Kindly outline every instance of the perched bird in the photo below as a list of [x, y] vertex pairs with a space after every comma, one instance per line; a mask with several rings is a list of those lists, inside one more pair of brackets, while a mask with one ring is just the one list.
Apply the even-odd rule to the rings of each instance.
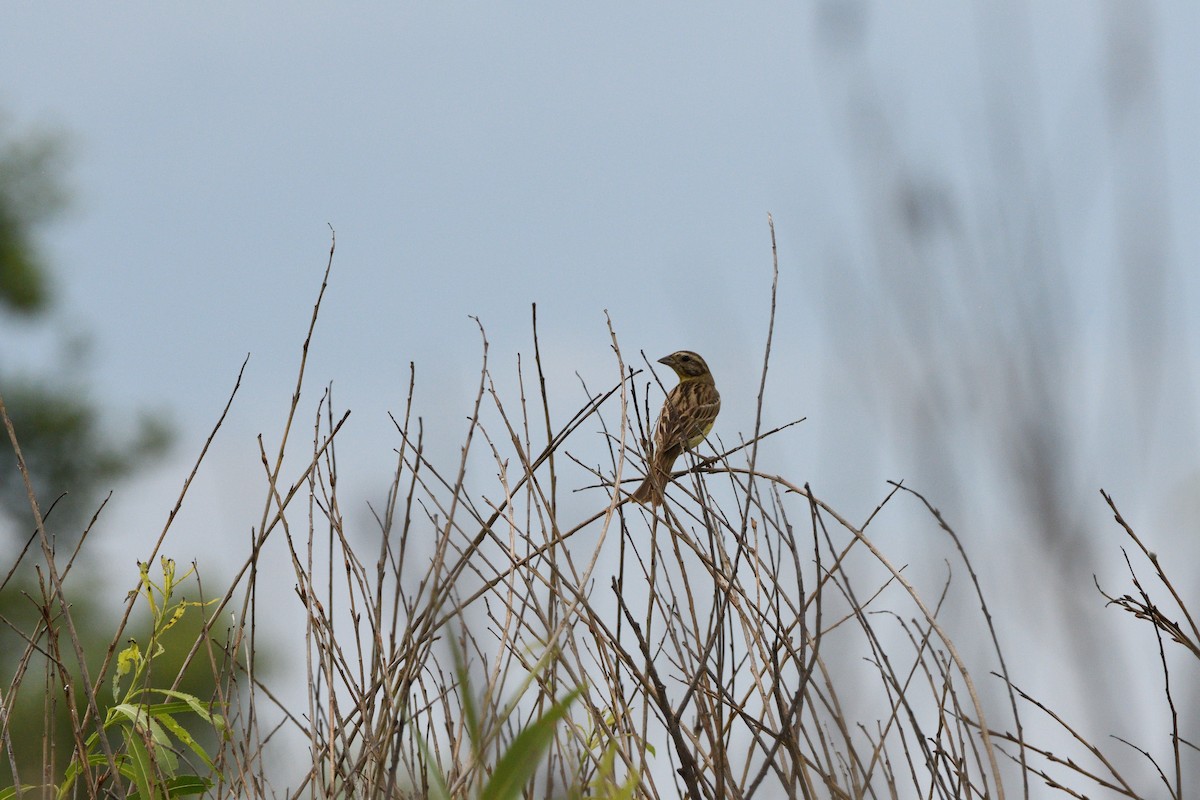
[[656, 505], [662, 501], [662, 493], [670, 477], [673, 464], [682, 453], [700, 444], [711, 430], [720, 409], [720, 397], [709, 369], [703, 358], [692, 351], [679, 351], [658, 360], [672, 368], [679, 377], [679, 383], [668, 393], [657, 421], [647, 477], [631, 495], [637, 503]]

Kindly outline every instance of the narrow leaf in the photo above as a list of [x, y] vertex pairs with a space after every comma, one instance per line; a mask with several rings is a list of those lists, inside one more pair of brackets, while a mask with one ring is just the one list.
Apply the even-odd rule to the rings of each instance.
[[547, 749], [553, 740], [555, 726], [565, 715], [569, 707], [582, 692], [582, 688], [576, 688], [549, 709], [544, 715], [520, 732], [497, 764], [491, 777], [481, 792], [481, 800], [511, 800], [520, 796], [524, 787], [534, 775]]

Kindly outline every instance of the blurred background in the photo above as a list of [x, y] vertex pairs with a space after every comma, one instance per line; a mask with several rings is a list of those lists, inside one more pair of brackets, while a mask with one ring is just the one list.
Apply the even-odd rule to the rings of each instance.
[[[778, 315], [765, 409], [767, 423], [808, 420], [764, 450], [759, 467], [810, 485], [851, 519], [864, 519], [898, 479], [940, 507], [975, 560], [1017, 683], [1056, 699], [1091, 731], [1134, 739], [1161, 736], [1167, 719], [1159, 702], [1096, 703], [1097, 695], [1157, 698], [1161, 679], [1141, 657], [1155, 643], [1105, 607], [1092, 582], [1124, 591], [1123, 538], [1097, 491], [1106, 488], [1153, 549], [1168, 555], [1185, 598], [1197, 596], [1197, 310], [1200, 306], [1200, 5], [1120, 2], [893, 3], [834, 0], [732, 7], [675, 3], [629, 6], [438, 4], [11, 5], [4, 10], [0, 72], [0, 386], [47, 499], [66, 489], [57, 534], [71, 541], [111, 490], [86, 554], [100, 596], [123, 600], [249, 354], [243, 386], [164, 548], [181, 563], [197, 559], [215, 587], [244, 559], [266, 495], [256, 436], [276, 448], [332, 235], [338, 244], [310, 358], [302, 413], [312, 415], [323, 386], [353, 415], [339, 442], [340, 489], [370, 536], [368, 503], [383, 499], [399, 442], [387, 413], [403, 411], [411, 362], [429, 441], [453, 460], [479, 380], [481, 319], [498, 382], [515, 388], [517, 355], [531, 356], [530, 304], [536, 302], [549, 390], [562, 420], [617, 376], [605, 313], [628, 360], [689, 348], [707, 357], [725, 399], [716, 431], [728, 444], [751, 432], [769, 312], [772, 214], [780, 247]], [[947, 570], [928, 532], [879, 545], [933, 581]], [[0, 473], [5, 548], [16, 550], [28, 534], [23, 486]], [[588, 431], [572, 450], [597, 463], [604, 439]], [[1176, 701], [1196, 710], [1200, 686], [1184, 677]], [[598, 495], [571, 495], [567, 513], [581, 517]], [[280, 563], [280, 615], [291, 596], [290, 567]]]

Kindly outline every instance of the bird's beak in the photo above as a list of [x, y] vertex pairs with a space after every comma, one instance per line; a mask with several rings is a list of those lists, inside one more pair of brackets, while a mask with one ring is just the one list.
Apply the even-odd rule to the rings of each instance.
[[669, 366], [673, 366], [673, 359], [671, 355], [668, 355], [658, 359], [658, 363], [663, 364]]

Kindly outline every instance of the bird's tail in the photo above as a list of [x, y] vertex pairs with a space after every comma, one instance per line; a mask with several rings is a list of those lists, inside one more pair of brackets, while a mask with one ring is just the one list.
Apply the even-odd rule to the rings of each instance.
[[664, 487], [670, 475], [669, 468], [665, 470], [655, 464], [651, 464], [647, 476], [631, 495], [632, 500], [643, 505], [657, 506], [662, 503]]

